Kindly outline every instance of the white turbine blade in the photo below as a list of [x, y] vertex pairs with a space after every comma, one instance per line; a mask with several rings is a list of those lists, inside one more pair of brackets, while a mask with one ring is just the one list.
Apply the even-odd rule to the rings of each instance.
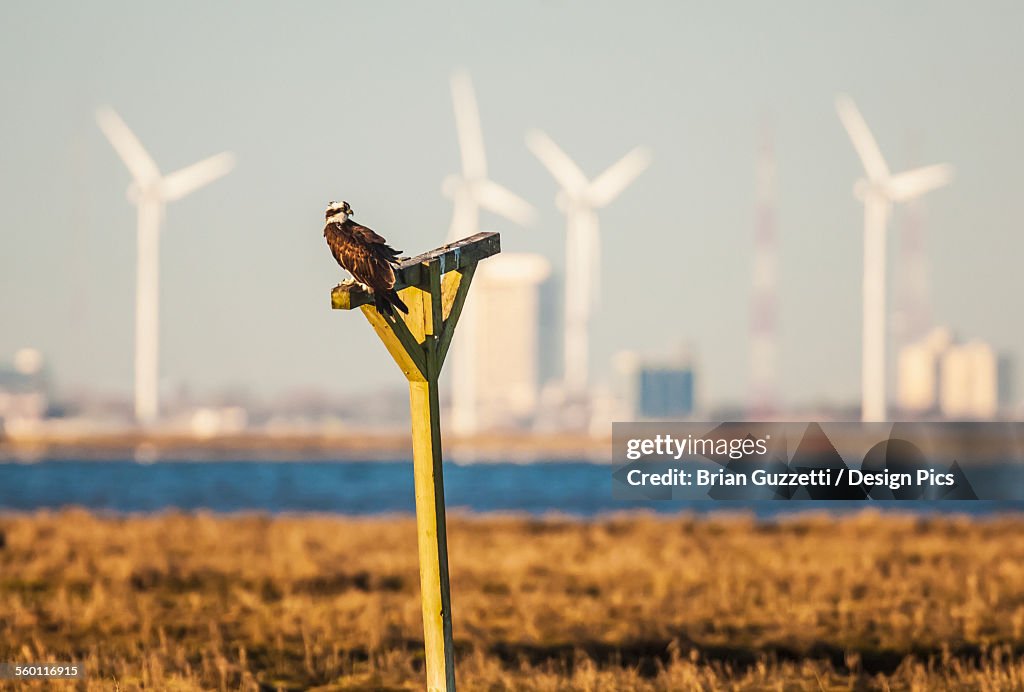
[[178, 170], [166, 176], [161, 185], [161, 189], [164, 199], [170, 201], [177, 200], [223, 176], [233, 168], [235, 160], [234, 155], [228, 152], [223, 152]]
[[469, 179], [486, 177], [486, 160], [478, 107], [472, 83], [468, 73], [460, 71], [453, 74], [451, 78], [451, 87], [455, 119], [462, 164], [463, 177]]
[[885, 187], [890, 199], [894, 201], [905, 201], [921, 195], [929, 191], [949, 184], [953, 177], [954, 167], [948, 164], [937, 164], [915, 169], [892, 176]]
[[489, 211], [503, 216], [523, 226], [531, 225], [534, 221], [535, 213], [533, 206], [501, 185], [490, 180], [480, 180], [473, 183], [473, 194], [478, 204]]
[[636, 147], [621, 159], [596, 178], [589, 186], [587, 190], [587, 197], [593, 206], [600, 208], [611, 202], [649, 166], [652, 158], [650, 151], [642, 147]]
[[889, 174], [889, 169], [879, 148], [864, 119], [851, 98], [844, 94], [840, 94], [836, 99], [837, 111], [841, 121], [849, 136], [857, 153], [861, 160], [869, 179], [874, 180], [884, 180]]
[[579, 194], [583, 192], [588, 183], [582, 171], [556, 143], [546, 134], [539, 130], [532, 130], [526, 134], [526, 144], [531, 151], [549, 171], [559, 184], [570, 194]]
[[135, 135], [113, 109], [108, 107], [98, 108], [95, 117], [100, 128], [133, 176], [138, 183], [147, 183], [157, 180], [160, 175], [158, 167]]
[[479, 210], [477, 204], [472, 198], [464, 186], [460, 186], [453, 194], [453, 215], [448, 235], [447, 242], [454, 242], [479, 232]]

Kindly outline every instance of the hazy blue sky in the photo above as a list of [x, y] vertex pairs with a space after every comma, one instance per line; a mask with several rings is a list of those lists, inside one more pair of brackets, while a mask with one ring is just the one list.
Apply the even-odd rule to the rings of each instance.
[[[854, 3], [603, 3], [574, 1], [502, 3], [4, 3], [0, 12], [3, 106], [0, 110], [0, 361], [24, 344], [38, 346], [50, 357], [58, 385], [128, 392], [131, 378], [136, 210], [124, 198], [130, 176], [94, 124], [93, 110], [103, 103], [116, 107], [166, 173], [225, 148], [237, 152], [238, 167], [230, 176], [169, 207], [162, 242], [162, 370], [168, 387], [184, 382], [200, 393], [240, 385], [265, 394], [316, 386], [341, 395], [401, 383], [401, 376], [361, 316], [330, 311], [328, 292], [341, 276], [321, 237], [323, 207], [329, 199], [348, 199], [359, 217], [409, 253], [438, 245], [447, 233], [451, 204], [440, 195], [441, 179], [459, 166], [447, 76], [463, 65], [475, 80], [492, 177], [538, 205], [540, 221], [531, 231], [485, 216], [485, 228], [502, 231], [505, 249], [542, 252], [561, 266], [565, 224], [554, 203], [555, 184], [522, 143], [526, 129], [541, 126], [593, 176], [640, 142], [653, 148], [655, 162], [635, 185], [601, 214], [606, 290], [594, 328], [594, 370], [601, 373], [616, 350], [667, 351], [688, 340], [702, 362], [702, 390], [709, 404], [741, 400], [746, 386], [754, 163], [759, 123], [766, 113], [774, 120], [779, 171], [781, 373], [787, 401], [853, 401], [859, 392], [861, 209], [850, 190], [861, 169], [834, 112], [833, 97], [841, 89], [855, 97], [893, 169], [948, 160], [957, 166], [957, 181], [927, 198], [927, 224], [935, 319], [1018, 355], [1024, 352], [1021, 290], [1024, 124], [1024, 7], [1019, 3], [858, 2]], [[916, 138], [920, 161], [907, 160]]]

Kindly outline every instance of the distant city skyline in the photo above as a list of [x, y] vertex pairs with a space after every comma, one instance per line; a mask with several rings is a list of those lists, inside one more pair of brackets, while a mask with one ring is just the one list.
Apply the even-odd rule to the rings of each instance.
[[[164, 169], [173, 170], [214, 151], [233, 150], [239, 159], [233, 175], [169, 207], [162, 237], [161, 362], [165, 394], [184, 384], [201, 393], [243, 387], [263, 396], [317, 387], [342, 395], [404, 385], [388, 356], [362, 321], [330, 311], [329, 290], [342, 277], [321, 238], [322, 210], [329, 199], [348, 199], [358, 220], [370, 224], [410, 256], [442, 243], [451, 222], [451, 203], [439, 193], [443, 178], [460, 167], [448, 85], [451, 72], [464, 67], [473, 78], [487, 142], [488, 172], [539, 209], [535, 228], [522, 230], [492, 214], [482, 216], [483, 229], [501, 231], [505, 250], [542, 253], [561, 272], [565, 222], [555, 203], [557, 187], [523, 143], [531, 127], [546, 130], [593, 177], [637, 143], [655, 154], [651, 168], [601, 215], [603, 300], [592, 321], [592, 376], [600, 383], [617, 351], [661, 353], [692, 343], [706, 408], [747, 401], [751, 268], [759, 126], [767, 113], [774, 125], [778, 188], [778, 381], [782, 405], [855, 403], [860, 395], [862, 208], [849, 192], [862, 170], [832, 109], [837, 92], [853, 95], [895, 170], [945, 160], [958, 168], [954, 185], [930, 195], [923, 208], [934, 322], [1018, 357], [1024, 356], [1024, 296], [1018, 286], [1019, 258], [1024, 256], [1022, 181], [1024, 94], [1013, 88], [1024, 68], [1019, 42], [1024, 8], [1011, 3], [956, 4], [644, 4], [538, 2], [512, 5], [401, 6], [401, 11], [330, 3], [225, 5], [7, 4], [0, 12], [0, 55], [5, 63], [5, 107], [0, 113], [0, 188], [5, 192], [0, 237], [0, 362], [25, 345], [42, 350], [59, 393], [81, 387], [128, 394], [132, 385], [135, 211], [123, 195], [130, 178], [92, 120], [95, 107], [108, 103], [119, 110]], [[897, 211], [890, 240], [893, 277], [901, 215]], [[920, 143], [907, 161], [910, 138]]]

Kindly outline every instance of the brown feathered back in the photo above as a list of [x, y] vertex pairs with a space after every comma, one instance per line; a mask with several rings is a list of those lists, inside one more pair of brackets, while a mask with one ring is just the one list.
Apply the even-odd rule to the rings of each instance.
[[368, 287], [374, 293], [377, 309], [392, 315], [391, 306], [396, 307], [403, 312], [408, 312], [407, 308], [394, 291], [395, 277], [393, 266], [397, 263], [400, 252], [390, 247], [384, 238], [369, 228], [347, 219], [344, 223], [333, 222], [325, 224], [324, 235], [336, 261], [358, 281]]
[[371, 229], [349, 220], [343, 223], [330, 223], [325, 226], [324, 235], [336, 261], [358, 281], [373, 290], [387, 291], [395, 285], [395, 277], [392, 265], [396, 263], [400, 252], [388, 246], [386, 240]]

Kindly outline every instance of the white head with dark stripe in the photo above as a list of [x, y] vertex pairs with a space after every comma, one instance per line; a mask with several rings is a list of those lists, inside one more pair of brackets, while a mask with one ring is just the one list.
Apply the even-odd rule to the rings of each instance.
[[345, 223], [353, 212], [348, 202], [344, 201], [337, 202], [333, 201], [327, 206], [325, 218], [327, 223]]

